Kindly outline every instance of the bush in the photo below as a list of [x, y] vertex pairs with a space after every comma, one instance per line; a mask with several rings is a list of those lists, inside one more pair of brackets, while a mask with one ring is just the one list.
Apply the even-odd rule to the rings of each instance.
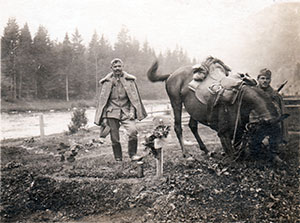
[[78, 130], [85, 127], [87, 123], [87, 118], [85, 113], [86, 109], [82, 108], [80, 109], [75, 109], [73, 113], [70, 125], [68, 125], [70, 135], [75, 133], [79, 131]]

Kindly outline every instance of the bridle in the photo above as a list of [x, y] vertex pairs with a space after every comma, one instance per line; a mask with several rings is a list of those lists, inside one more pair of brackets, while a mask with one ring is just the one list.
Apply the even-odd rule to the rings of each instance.
[[[235, 120], [234, 135], [233, 133], [232, 143], [233, 147], [235, 150], [235, 156], [237, 160], [243, 150], [243, 147], [247, 144], [250, 137], [257, 129], [263, 126], [270, 125], [271, 123], [264, 121], [261, 117], [265, 114], [261, 114], [258, 118], [258, 120], [246, 123], [245, 128], [241, 137], [239, 141], [235, 143], [239, 122], [241, 122], [241, 107], [245, 92], [245, 84], [242, 82], [238, 89], [237, 103], [238, 103], [236, 115]], [[284, 115], [274, 120], [274, 123], [279, 122], [286, 118], [289, 115]]]

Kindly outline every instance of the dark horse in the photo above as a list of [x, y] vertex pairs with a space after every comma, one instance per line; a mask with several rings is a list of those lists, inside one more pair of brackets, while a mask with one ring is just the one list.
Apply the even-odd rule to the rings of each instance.
[[[157, 75], [158, 61], [156, 61], [149, 69], [147, 73], [148, 79], [152, 82], [165, 81], [167, 94], [169, 96], [174, 115], [174, 128], [182, 150], [184, 158], [189, 155], [184, 145], [182, 137], [182, 128], [181, 124], [182, 120], [182, 105], [184, 105], [186, 110], [190, 116], [189, 122], [189, 126], [199, 145], [200, 149], [206, 153], [208, 153], [207, 149], [198, 133], [198, 122], [207, 126], [209, 126], [208, 121], [208, 112], [207, 105], [199, 101], [196, 97], [194, 92], [189, 89], [188, 84], [193, 80], [193, 67], [189, 66], [181, 67], [171, 74]], [[233, 151], [233, 145], [241, 139], [247, 123], [249, 123], [249, 115], [252, 110], [254, 110], [258, 116], [264, 123], [274, 123], [278, 118], [277, 110], [269, 99], [265, 97], [261, 90], [255, 87], [245, 85], [239, 94], [242, 95], [240, 103], [235, 103], [232, 105], [221, 106], [221, 115], [219, 125], [213, 129], [217, 131], [223, 148], [228, 155]], [[214, 79], [227, 76], [229, 69], [222, 61], [216, 59], [214, 63], [210, 63], [207, 69], [209, 75], [215, 75]], [[238, 113], [240, 114], [238, 121], [238, 125], [235, 125]]]

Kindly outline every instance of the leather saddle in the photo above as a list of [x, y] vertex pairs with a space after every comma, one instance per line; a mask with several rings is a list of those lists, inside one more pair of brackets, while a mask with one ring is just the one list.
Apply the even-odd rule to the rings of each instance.
[[201, 81], [196, 81], [194, 78], [189, 84], [189, 89], [195, 92], [195, 95], [198, 100], [202, 103], [206, 105], [210, 102], [212, 101], [211, 97], [215, 98], [214, 103], [212, 104], [216, 105], [220, 99], [224, 102], [232, 104], [234, 103], [237, 97], [239, 87], [241, 86], [243, 82], [242, 78], [241, 78], [237, 75], [224, 76], [224, 77], [218, 80], [208, 75], [205, 79]]
[[210, 127], [220, 132], [224, 131], [226, 128], [226, 123], [223, 123], [222, 118], [220, 120], [220, 116], [224, 116], [224, 112], [226, 113], [227, 109], [226, 108], [228, 105], [233, 104], [237, 101], [239, 91], [241, 85], [242, 87], [243, 81], [241, 80], [235, 79], [231, 77], [224, 77], [218, 82], [207, 77], [204, 81], [199, 83], [194, 83], [199, 81], [192, 80], [190, 87], [191, 90], [193, 85], [193, 87], [196, 97], [199, 101], [207, 106], [207, 122]]

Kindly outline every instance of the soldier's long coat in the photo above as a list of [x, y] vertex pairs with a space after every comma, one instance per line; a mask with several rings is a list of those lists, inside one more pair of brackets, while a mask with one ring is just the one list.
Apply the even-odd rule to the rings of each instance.
[[[283, 99], [281, 95], [275, 90], [270, 86], [265, 89], [263, 89], [265, 93], [271, 97], [273, 102], [275, 102], [274, 104], [277, 109], [278, 109], [280, 114], [282, 115], [286, 113], [286, 108], [285, 108]], [[281, 134], [282, 140], [287, 141], [288, 141], [288, 129], [287, 124], [285, 121], [281, 121]]]
[[[147, 115], [146, 111], [142, 102], [136, 83], [136, 77], [123, 71], [123, 75], [120, 79], [121, 83], [122, 83], [124, 88], [131, 103], [134, 106], [135, 110], [135, 118], [139, 120], [140, 120], [144, 119]], [[99, 81], [100, 85], [100, 89], [98, 94], [97, 97], [97, 107], [94, 122], [97, 125], [101, 125], [103, 121], [103, 115], [104, 109], [107, 103], [110, 96], [112, 87], [113, 74], [112, 72], [108, 74], [103, 79]]]

